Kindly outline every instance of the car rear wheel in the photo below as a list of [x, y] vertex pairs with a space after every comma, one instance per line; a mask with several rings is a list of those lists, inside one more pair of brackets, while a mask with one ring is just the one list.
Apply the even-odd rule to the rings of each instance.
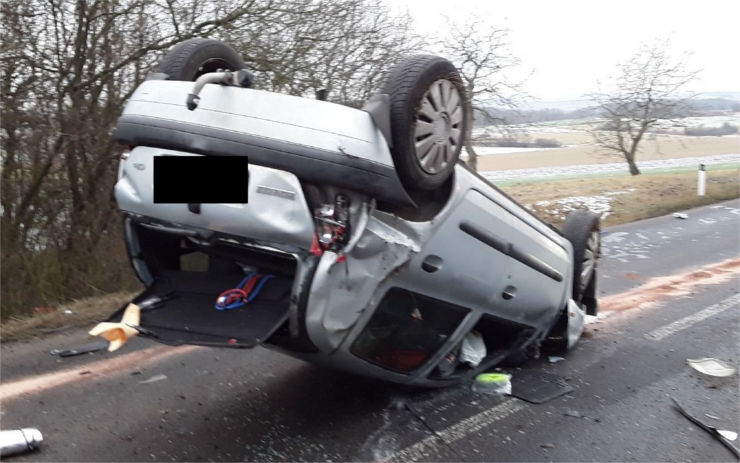
[[574, 262], [573, 277], [572, 298], [583, 306], [588, 314], [595, 315], [597, 309], [596, 302], [596, 273], [597, 261], [600, 254], [600, 221], [598, 215], [587, 211], [575, 211], [569, 215], [564, 224], [562, 230], [563, 235], [571, 242], [574, 250]]
[[168, 79], [175, 80], [193, 81], [203, 74], [226, 70], [235, 71], [246, 67], [242, 58], [235, 50], [228, 45], [220, 41], [212, 39], [194, 38], [180, 43], [167, 53], [159, 65], [160, 71], [168, 75]]
[[444, 58], [432, 55], [415, 55], [404, 60], [391, 69], [381, 91], [390, 96], [392, 145], [391, 152], [399, 177], [407, 189], [428, 191], [439, 188], [452, 174], [463, 144], [467, 122], [465, 118], [465, 93], [461, 79], [454, 65]]

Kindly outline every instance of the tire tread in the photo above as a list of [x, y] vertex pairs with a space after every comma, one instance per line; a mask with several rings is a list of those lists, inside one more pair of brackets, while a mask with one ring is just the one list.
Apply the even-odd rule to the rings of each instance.
[[228, 54], [230, 60], [235, 61], [236, 67], [239, 68], [245, 67], [242, 58], [230, 47], [219, 40], [203, 38], [193, 38], [180, 43], [176, 45], [164, 56], [159, 65], [159, 71], [168, 74], [170, 80], [178, 80], [184, 74], [188, 74], [188, 67], [194, 64], [190, 61], [199, 54], [207, 55], [206, 50], [213, 49], [213, 54]]
[[413, 153], [403, 152], [413, 149], [405, 138], [409, 136], [409, 131], [413, 125], [417, 108], [411, 106], [419, 103], [413, 100], [420, 91], [419, 85], [427, 72], [432, 72], [434, 67], [439, 67], [436, 71], [442, 75], [447, 72], [458, 88], [461, 98], [465, 98], [461, 80], [455, 68], [447, 59], [434, 55], [421, 54], [409, 57], [394, 67], [388, 75], [380, 92], [389, 94], [391, 102], [390, 112], [392, 124], [391, 130], [393, 141], [392, 155], [400, 177], [407, 189], [412, 190], [432, 190], [440, 187], [452, 171], [453, 166], [443, 175], [434, 176], [420, 174]]

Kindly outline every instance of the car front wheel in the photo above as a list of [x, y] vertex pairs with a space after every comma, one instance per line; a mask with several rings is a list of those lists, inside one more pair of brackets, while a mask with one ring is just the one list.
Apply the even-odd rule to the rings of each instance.
[[568, 216], [562, 228], [563, 235], [571, 242], [574, 252], [572, 298], [585, 308], [587, 314], [595, 315], [597, 310], [596, 299], [596, 281], [597, 263], [600, 253], [600, 220], [598, 215], [587, 211], [575, 211]]

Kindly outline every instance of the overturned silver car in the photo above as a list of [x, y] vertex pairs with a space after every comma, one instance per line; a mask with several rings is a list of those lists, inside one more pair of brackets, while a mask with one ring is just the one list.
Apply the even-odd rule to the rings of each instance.
[[[463, 115], [464, 89], [454, 66], [438, 56], [420, 55], [406, 59], [389, 72], [383, 89], [361, 109], [252, 89], [241, 58], [227, 45], [213, 40], [195, 39], [176, 46], [161, 63], [161, 74], [143, 83], [132, 96], [117, 126], [115, 137], [125, 148], [114, 193], [124, 216], [125, 238], [134, 270], [147, 289], [133, 301], [141, 309], [137, 332], [168, 344], [194, 344], [240, 348], [264, 345], [309, 361], [391, 381], [429, 386], [450, 384], [502, 362], [534, 354], [544, 344], [560, 350], [569, 348], [581, 335], [584, 313], [596, 314], [596, 262], [599, 251], [599, 217], [585, 212], [572, 214], [561, 232], [547, 225], [458, 160], [467, 122]], [[157, 175], [178, 179], [177, 162], [156, 164], [159, 158], [183, 159], [195, 156], [249, 157], [241, 178], [249, 196], [246, 203], [157, 202]], [[472, 359], [462, 351], [473, 343], [478, 359]]]

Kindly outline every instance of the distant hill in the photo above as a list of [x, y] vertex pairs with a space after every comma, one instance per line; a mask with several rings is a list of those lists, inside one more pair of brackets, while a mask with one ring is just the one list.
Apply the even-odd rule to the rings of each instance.
[[[691, 100], [689, 106], [692, 111], [700, 113], [711, 111], [725, 111], [740, 112], [740, 99], [733, 99], [718, 97], [713, 98], [699, 98]], [[693, 115], [702, 115], [700, 114], [692, 114]]]
[[725, 92], [702, 92], [697, 95], [697, 98], [702, 99], [711, 99], [715, 98], [733, 100], [740, 101], [740, 92], [729, 91]]
[[[583, 99], [581, 100], [560, 100], [540, 101], [535, 104], [530, 103], [517, 109], [490, 107], [485, 109], [498, 121], [503, 121], [508, 124], [521, 124], [573, 119], [591, 118], [600, 116], [599, 111], [592, 101]], [[727, 113], [740, 112], [740, 92], [706, 92], [691, 100], [684, 116], [702, 116], [715, 115], [719, 113]], [[481, 114], [476, 116], [475, 126], [478, 127], [491, 125], [493, 123]], [[550, 103], [553, 106], [545, 106]]]

